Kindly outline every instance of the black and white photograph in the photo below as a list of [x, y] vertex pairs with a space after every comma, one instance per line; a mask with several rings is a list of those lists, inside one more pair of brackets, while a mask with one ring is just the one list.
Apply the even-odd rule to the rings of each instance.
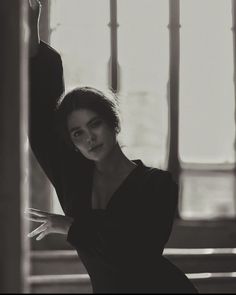
[[0, 59], [0, 250], [0, 293], [56, 293], [159, 294], [236, 293], [236, 76], [236, 0], [0, 0], [0, 28], [1, 32]]

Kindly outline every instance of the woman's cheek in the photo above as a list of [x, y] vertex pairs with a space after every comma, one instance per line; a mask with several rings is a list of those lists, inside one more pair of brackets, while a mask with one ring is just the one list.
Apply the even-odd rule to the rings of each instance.
[[81, 151], [82, 149], [83, 151], [83, 147], [82, 140], [77, 138], [73, 138], [75, 139], [72, 139], [72, 141], [75, 147]]

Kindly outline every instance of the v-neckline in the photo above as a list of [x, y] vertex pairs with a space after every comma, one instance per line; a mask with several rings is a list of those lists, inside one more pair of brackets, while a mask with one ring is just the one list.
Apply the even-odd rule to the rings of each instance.
[[[132, 170], [131, 171], [126, 177], [120, 184], [114, 192], [113, 192], [106, 205], [105, 208], [94, 208], [92, 207], [92, 203], [93, 181], [93, 177], [91, 177], [91, 182], [90, 199], [90, 208], [92, 211], [96, 211], [99, 210], [104, 211], [108, 210], [111, 205], [111, 204], [115, 198], [115, 197], [118, 193], [125, 185], [128, 181], [138, 169], [139, 167], [143, 166], [143, 164], [141, 160], [133, 160], [131, 161], [138, 165]], [[93, 175], [93, 172], [92, 173]]]

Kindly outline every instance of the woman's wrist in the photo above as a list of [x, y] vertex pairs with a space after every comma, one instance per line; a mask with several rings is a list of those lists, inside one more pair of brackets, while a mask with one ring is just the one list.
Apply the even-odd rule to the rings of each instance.
[[29, 51], [30, 57], [34, 57], [38, 52], [40, 41], [39, 26], [41, 10], [41, 2], [37, 0], [29, 0], [29, 19], [30, 39], [30, 49]]
[[30, 38], [30, 49], [29, 47], [30, 53], [29, 51], [30, 57], [32, 57], [36, 56], [39, 50], [40, 43], [40, 39], [37, 28], [35, 29], [31, 29]]

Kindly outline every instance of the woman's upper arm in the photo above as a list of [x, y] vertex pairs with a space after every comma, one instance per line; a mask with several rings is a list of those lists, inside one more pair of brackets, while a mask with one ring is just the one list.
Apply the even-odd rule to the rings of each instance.
[[150, 202], [150, 206], [147, 206], [147, 216], [148, 216], [147, 220], [156, 234], [158, 239], [164, 245], [167, 241], [171, 232], [172, 227], [176, 212], [177, 208], [178, 200], [178, 185], [174, 182], [170, 173], [166, 171], [162, 171], [157, 174], [152, 179], [149, 190], [150, 198], [151, 198]]
[[30, 83], [29, 102], [30, 106], [29, 111], [29, 136], [31, 147], [37, 159], [45, 172], [54, 185], [55, 179], [55, 173], [58, 169], [59, 161], [62, 153], [66, 150], [61, 148], [62, 143], [58, 136], [54, 130], [54, 125], [55, 107], [58, 100], [64, 91], [63, 68], [60, 55], [52, 48], [45, 43], [41, 42], [38, 55], [30, 59], [30, 78], [29, 76]]
[[[139, 244], [139, 248], [146, 249], [151, 248], [157, 252], [162, 251], [169, 238], [176, 212], [178, 199], [178, 187], [172, 179], [170, 172], [164, 171], [156, 170], [144, 182], [140, 193], [134, 204], [133, 209], [130, 213], [130, 218], [126, 217], [126, 226], [124, 226], [126, 239], [133, 240], [133, 244]], [[132, 252], [132, 241], [130, 245]]]

